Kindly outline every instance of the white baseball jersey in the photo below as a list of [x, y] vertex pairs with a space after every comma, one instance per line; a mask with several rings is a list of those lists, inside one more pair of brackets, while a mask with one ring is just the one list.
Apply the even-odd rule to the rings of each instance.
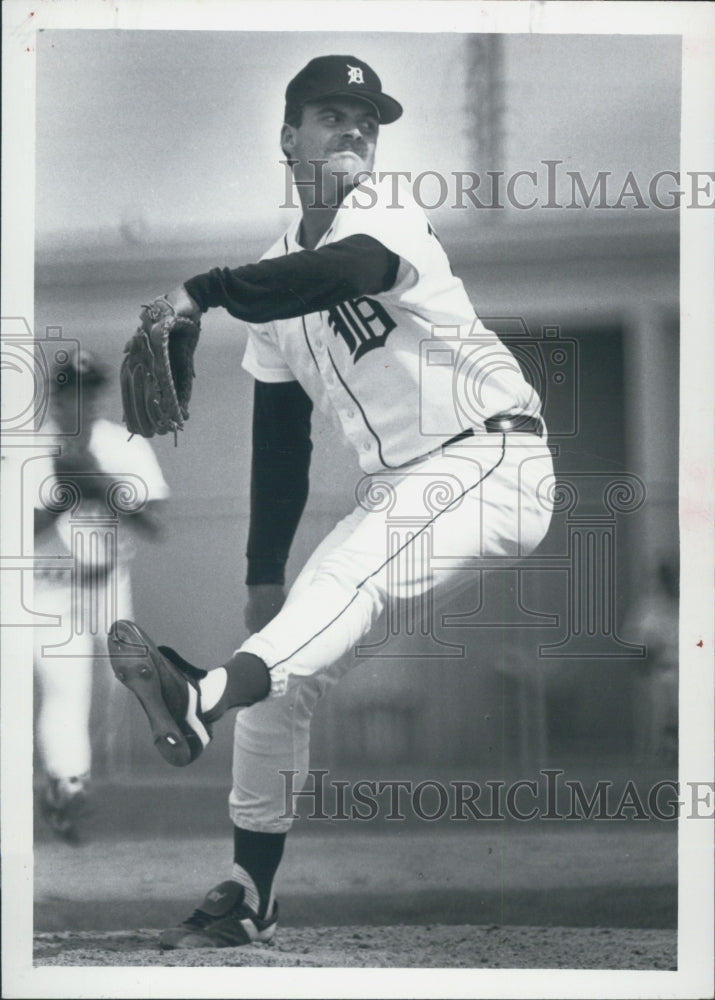
[[[142, 480], [146, 490], [146, 501], [165, 500], [170, 492], [154, 452], [149, 442], [140, 437], [128, 438], [126, 427], [99, 417], [93, 423], [87, 450], [102, 473], [121, 479], [122, 474], [129, 474]], [[44, 508], [40, 487], [56, 473], [52, 456], [47, 455], [32, 461], [28, 483], [32, 494], [34, 508], [40, 510]], [[58, 516], [55, 523], [55, 531], [67, 551], [71, 551], [72, 529], [71, 525], [72, 513], [67, 510]], [[120, 557], [124, 561], [134, 553], [131, 528], [131, 518], [122, 518], [120, 524], [119, 541], [121, 545]], [[61, 448], [63, 439], [52, 420], [47, 420], [43, 427], [43, 435], [53, 435], [55, 443]], [[35, 549], [37, 553], [50, 554], [53, 543], [49, 536], [36, 539]], [[83, 510], [92, 509], [100, 517], [108, 513], [106, 505], [96, 500], [84, 504]]]
[[[335, 220], [315, 249], [360, 233], [372, 237], [401, 258], [397, 278], [390, 291], [346, 301], [327, 310], [295, 318], [248, 325], [249, 337], [242, 366], [260, 382], [299, 381], [318, 408], [337, 419], [347, 439], [355, 446], [364, 472], [397, 468], [439, 447], [445, 441], [469, 427], [479, 431], [487, 417], [500, 413], [536, 415], [540, 409], [539, 396], [525, 380], [512, 353], [478, 320], [461, 281], [452, 273], [447, 256], [421, 208], [406, 188], [400, 187], [396, 195], [390, 177], [348, 193], [337, 212]], [[299, 219], [261, 259], [271, 259], [303, 249], [297, 240]]]

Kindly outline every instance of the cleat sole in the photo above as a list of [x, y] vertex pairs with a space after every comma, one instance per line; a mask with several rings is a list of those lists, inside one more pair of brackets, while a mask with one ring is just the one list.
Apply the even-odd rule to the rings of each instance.
[[186, 737], [181, 731], [181, 725], [171, 714], [166, 706], [162, 692], [159, 667], [155, 660], [161, 655], [146, 634], [134, 623], [126, 621], [117, 621], [108, 637], [108, 647], [112, 669], [117, 679], [136, 696], [149, 722], [154, 745], [165, 760], [173, 766], [182, 767], [191, 763], [194, 757]]

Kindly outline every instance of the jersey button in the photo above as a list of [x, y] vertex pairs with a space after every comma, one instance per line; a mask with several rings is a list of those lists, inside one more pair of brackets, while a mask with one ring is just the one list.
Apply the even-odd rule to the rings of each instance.
[[363, 449], [366, 453], [370, 451], [372, 446], [370, 441], [366, 441], [363, 445]]
[[351, 409], [349, 410], [348, 410], [346, 414], [347, 418], [351, 420], [353, 419], [355, 415], [355, 411]]

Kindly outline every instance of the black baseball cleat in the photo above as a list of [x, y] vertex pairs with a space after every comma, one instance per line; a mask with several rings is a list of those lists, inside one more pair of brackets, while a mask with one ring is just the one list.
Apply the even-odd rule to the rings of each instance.
[[200, 906], [181, 925], [162, 931], [159, 941], [160, 948], [165, 950], [178, 949], [221, 948], [235, 947], [255, 943], [265, 943], [271, 941], [277, 928], [278, 904], [274, 903], [270, 917], [261, 918], [244, 903], [245, 887], [234, 881], [225, 881], [210, 890]]
[[195, 761], [212, 738], [212, 732], [201, 711], [199, 681], [207, 673], [186, 662], [171, 648], [163, 646], [157, 647], [143, 630], [133, 622], [122, 620], [113, 623], [108, 636], [108, 648], [112, 668], [117, 679], [136, 695], [149, 721], [154, 742], [158, 750], [167, 762], [178, 767], [185, 766]]

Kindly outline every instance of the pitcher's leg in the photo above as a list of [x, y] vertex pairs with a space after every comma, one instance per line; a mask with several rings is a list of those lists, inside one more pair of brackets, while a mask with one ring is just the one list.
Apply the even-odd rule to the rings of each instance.
[[550, 454], [536, 437], [490, 435], [490, 441], [436, 456], [399, 475], [390, 474], [390, 503], [371, 509], [357, 509], [345, 525], [350, 530], [322, 555], [281, 611], [264, 629], [249, 638], [240, 649], [260, 657], [271, 669], [273, 689], [279, 691], [290, 674], [306, 676], [325, 667], [353, 648], [370, 628], [389, 600], [418, 600], [426, 591], [464, 585], [463, 567], [478, 557], [519, 558], [528, 554], [543, 537], [551, 515], [547, 504], [533, 498], [537, 482], [548, 479], [552, 469]]
[[265, 628], [250, 637], [225, 665], [206, 675], [165, 647], [156, 647], [135, 624], [124, 622], [111, 660], [116, 674], [137, 694], [150, 720], [157, 745], [169, 761], [180, 766], [192, 762], [211, 737], [208, 727], [232, 707], [249, 706], [269, 696], [282, 696], [290, 676], [310, 676], [338, 662], [365, 636], [389, 600], [419, 600], [426, 592], [463, 586], [467, 569], [482, 558], [518, 559], [528, 554], [542, 538], [548, 525], [551, 507], [534, 496], [537, 484], [552, 479], [551, 453], [535, 435], [488, 435], [489, 441], [477, 441], [466, 454], [461, 447], [432, 457], [394, 476], [390, 484], [390, 504], [380, 500], [370, 509], [358, 509], [329, 536], [300, 579], [285, 606]]
[[234, 732], [233, 784], [229, 799], [229, 812], [233, 823], [234, 855], [232, 879], [243, 887], [246, 903], [262, 920], [269, 921], [277, 916], [273, 890], [273, 882], [281, 860], [286, 836], [292, 825], [297, 796], [303, 788], [309, 773], [309, 745], [312, 714], [320, 696], [352, 665], [348, 659], [308, 678], [291, 678], [284, 696], [271, 698], [237, 713]]
[[246, 829], [264, 832], [286, 832], [291, 828], [296, 794], [303, 789], [309, 772], [310, 727], [313, 713], [319, 699], [352, 667], [352, 660], [345, 659], [309, 677], [290, 677], [284, 696], [269, 698], [237, 713], [234, 730], [233, 786], [229, 799], [230, 816], [234, 824]]

